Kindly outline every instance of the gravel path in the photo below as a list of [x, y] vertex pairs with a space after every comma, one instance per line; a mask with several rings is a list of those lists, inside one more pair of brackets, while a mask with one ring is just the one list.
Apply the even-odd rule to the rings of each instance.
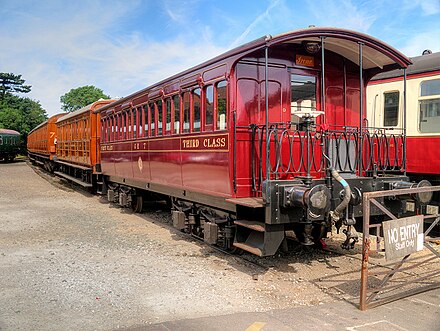
[[107, 203], [99, 197], [74, 189], [59, 179], [44, 174], [22, 162], [0, 165], [0, 330], [103, 330], [132, 327], [174, 320], [241, 312], [254, 312], [288, 308], [300, 305], [315, 305], [335, 300], [338, 295], [331, 286], [320, 281], [332, 275], [346, 275], [353, 271], [353, 262], [360, 267], [359, 255], [345, 256], [297, 247], [289, 255], [260, 259], [247, 255], [243, 257], [259, 262], [264, 268], [248, 263], [242, 257], [228, 256], [189, 238], [170, 227], [167, 214], [153, 207], [148, 214], [139, 215]]

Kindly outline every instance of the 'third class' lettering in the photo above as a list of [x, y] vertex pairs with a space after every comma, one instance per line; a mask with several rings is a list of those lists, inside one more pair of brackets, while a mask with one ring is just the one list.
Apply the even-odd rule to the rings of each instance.
[[196, 138], [194, 139], [183, 139], [182, 142], [182, 148], [185, 149], [198, 149], [196, 148], [202, 147], [212, 149], [221, 148], [225, 148], [227, 143], [226, 138], [227, 137], [218, 137], [216, 138], [207, 138], [203, 139], [201, 143], [200, 142], [201, 139]]

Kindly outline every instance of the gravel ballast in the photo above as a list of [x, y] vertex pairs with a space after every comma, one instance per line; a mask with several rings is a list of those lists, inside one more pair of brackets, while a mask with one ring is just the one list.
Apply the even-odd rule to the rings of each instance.
[[317, 305], [339, 299], [353, 293], [334, 290], [334, 282], [329, 285], [322, 281], [333, 275], [343, 274], [345, 282], [351, 273], [355, 280], [359, 275], [354, 269], [360, 267], [359, 250], [345, 256], [294, 245], [292, 253], [262, 259], [250, 255], [232, 256], [217, 251], [171, 228], [168, 212], [154, 204], [146, 214], [136, 214], [108, 203], [102, 198], [78, 189], [23, 162], [0, 165], [0, 330], [7, 330], [104, 330], [130, 327], [182, 319], [242, 312], [256, 312], [288, 308], [303, 305]]

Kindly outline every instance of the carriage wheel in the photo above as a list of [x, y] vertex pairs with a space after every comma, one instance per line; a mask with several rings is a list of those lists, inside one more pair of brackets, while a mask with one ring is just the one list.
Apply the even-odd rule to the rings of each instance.
[[136, 195], [132, 197], [132, 210], [136, 213], [142, 213], [143, 209], [143, 207], [144, 199], [142, 195]]

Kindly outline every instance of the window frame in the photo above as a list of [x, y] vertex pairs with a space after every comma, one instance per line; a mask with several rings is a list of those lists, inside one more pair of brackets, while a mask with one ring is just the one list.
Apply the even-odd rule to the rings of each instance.
[[[214, 84], [209, 84], [204, 86], [202, 98], [203, 98], [203, 111], [202, 109], [203, 117], [203, 131], [206, 132], [210, 132], [214, 131], [214, 123], [215, 99]], [[209, 124], [207, 120], [208, 118], [208, 109], [210, 109], [210, 116], [211, 120]], [[209, 94], [211, 94], [212, 99], [210, 105], [208, 99]], [[211, 91], [208, 95], [208, 93], [209, 88]]]
[[[191, 133], [192, 113], [192, 106], [191, 108], [192, 100], [192, 94], [190, 90], [186, 90], [188, 91], [184, 91], [181, 95], [182, 103], [182, 116], [183, 114], [182, 123], [182, 128], [181, 132], [182, 134], [186, 134]], [[185, 122], [185, 115], [189, 115], [187, 117], [188, 122]], [[186, 102], [187, 101], [188, 103], [188, 108], [185, 108]], [[189, 127], [185, 128], [185, 124], [189, 125], [187, 126]], [[186, 95], [188, 100], [185, 100]]]
[[[215, 88], [214, 89], [214, 123], [215, 127], [214, 130], [217, 131], [223, 131], [228, 129], [228, 83], [226, 79], [219, 81], [214, 84]], [[219, 128], [220, 126], [220, 121], [218, 113], [219, 109], [218, 108], [218, 104], [219, 100], [218, 95], [218, 85], [222, 83], [225, 83], [225, 87], [224, 85], [225, 91], [225, 128]]]
[[[191, 133], [200, 133], [202, 130], [202, 99], [203, 98], [202, 93], [202, 88], [198, 87], [191, 89], [191, 112], [192, 116], [190, 128], [191, 128]], [[199, 125], [197, 129], [195, 125], [196, 123], [196, 107], [196, 103], [195, 96], [198, 96], [198, 121]], [[199, 93], [198, 95], [196, 92], [197, 90]]]
[[149, 129], [150, 133], [150, 137], [155, 137], [157, 132], [156, 128], [157, 126], [157, 112], [156, 105], [155, 101], [150, 101], [149, 104], [149, 116], [150, 122], [149, 120], [150, 127]]
[[141, 105], [141, 110], [143, 113], [143, 137], [149, 137], [149, 108], [148, 103], [143, 103], [145, 104]]
[[171, 135], [172, 133], [172, 117], [173, 113], [172, 108], [172, 99], [169, 95], [168, 97], [164, 98], [165, 110], [164, 108], [165, 122], [165, 131], [164, 135]]
[[[174, 135], [179, 135], [181, 132], [181, 111], [182, 107], [181, 106], [181, 102], [182, 102], [180, 94], [175, 94], [171, 97], [172, 103], [172, 118], [171, 133]], [[176, 111], [176, 97], [177, 99], [178, 108]], [[176, 128], [176, 122], [178, 122], [177, 127], [177, 131]], [[177, 119], [176, 115], [178, 115]]]
[[154, 101], [156, 110], [156, 136], [163, 136], [164, 134], [164, 126], [163, 124], [164, 114], [163, 99], [159, 98]]
[[[396, 127], [399, 125], [400, 103], [400, 91], [398, 90], [391, 90], [383, 92], [383, 110], [382, 108], [383, 114], [383, 127]], [[386, 123], [387, 117], [387, 112], [389, 115], [390, 111], [387, 111], [388, 108], [389, 110], [391, 106], [396, 107], [395, 111], [396, 113], [395, 124], [390, 124]], [[393, 105], [387, 107], [387, 102], [386, 104], [387, 96], [393, 94], [397, 94], [397, 104]]]
[[[417, 128], [419, 133], [426, 134], [440, 134], [440, 125], [435, 125], [434, 126], [439, 129], [435, 130], [422, 131], [422, 119], [425, 118], [438, 118], [438, 124], [440, 124], [440, 109], [430, 109], [436, 111], [438, 115], [434, 116], [428, 116], [422, 117], [423, 113], [422, 112], [422, 103], [430, 105], [430, 102], [440, 103], [440, 86], [438, 91], [434, 90], [434, 91], [439, 93], [429, 94], [423, 93], [423, 84], [435, 81], [440, 85], [440, 78], [435, 78], [431, 79], [427, 79], [420, 82], [418, 92], [417, 106], [418, 112], [418, 126]], [[427, 122], [429, 120], [424, 120], [423, 122]]]

